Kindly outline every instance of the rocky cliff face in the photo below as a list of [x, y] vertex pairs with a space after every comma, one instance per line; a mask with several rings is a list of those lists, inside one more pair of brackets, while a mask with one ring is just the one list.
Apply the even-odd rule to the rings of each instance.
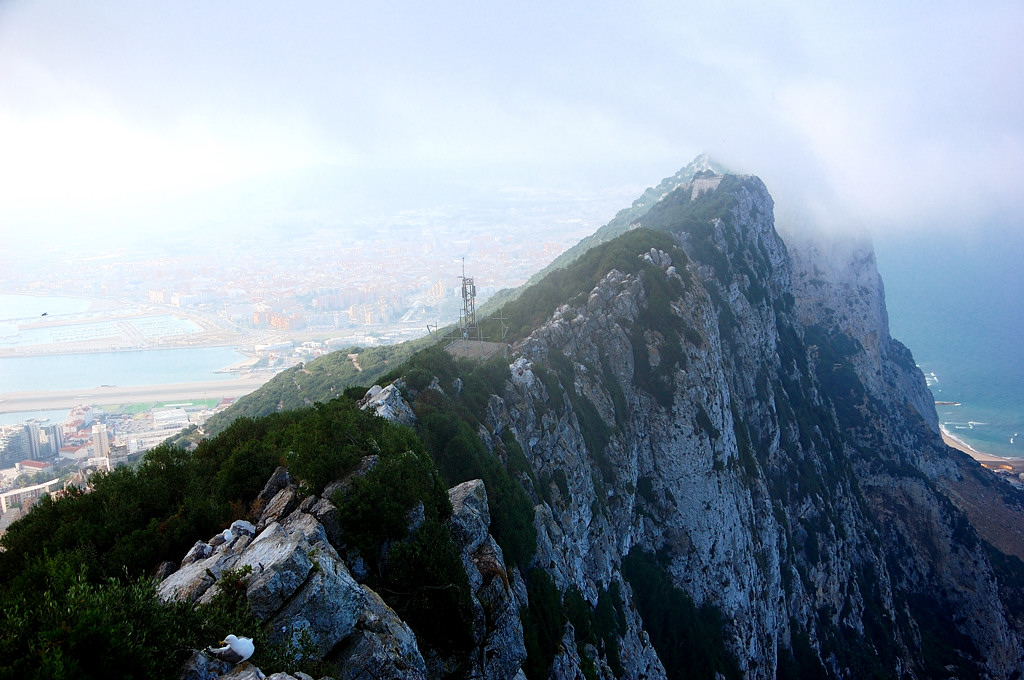
[[[500, 441], [512, 434], [528, 464], [515, 472], [533, 500], [537, 547], [529, 567], [508, 569], [491, 531], [486, 489], [478, 479], [449, 490], [454, 514], [448, 525], [461, 551], [474, 600], [472, 677], [521, 678], [526, 651], [523, 617], [539, 608], [537, 580], [553, 583], [557, 600], [607, 616], [600, 632], [581, 634], [586, 621], [568, 616], [543, 667], [550, 678], [660, 678], [680, 675], [679, 647], [696, 644], [692, 628], [672, 643], [650, 602], [677, 593], [716, 628], [734, 662], [708, 666], [699, 673], [749, 677], [1019, 677], [1024, 667], [1020, 597], [1012, 592], [1021, 567], [1006, 554], [1024, 554], [1015, 540], [990, 535], [972, 525], [969, 493], [986, 495], [988, 512], [1015, 522], [1021, 502], [983, 483], [973, 462], [941, 444], [932, 399], [907, 349], [889, 336], [883, 289], [869, 244], [853, 242], [827, 244], [792, 233], [784, 242], [775, 229], [772, 198], [758, 178], [725, 176], [679, 187], [662, 198], [633, 225], [672, 235], [629, 254], [629, 265], [602, 272], [592, 289], [557, 308], [552, 316], [513, 347], [509, 379], [487, 402], [479, 435], [493, 456], [508, 456]], [[411, 630], [351, 572], [328, 492], [302, 501], [283, 470], [264, 492], [266, 508], [256, 527], [237, 526], [230, 541], [198, 544], [160, 588], [165, 597], [210, 598], [220, 572], [250, 566], [247, 596], [256, 613], [282, 636], [304, 634], [322, 655], [339, 662], [345, 677], [424, 677], [445, 675], [445, 662], [423, 655]], [[416, 419], [396, 386], [369, 394], [364, 402], [388, 418]], [[642, 562], [677, 590], [653, 593], [651, 579], [635, 577]]]
[[[864, 672], [925, 677], [947, 668], [967, 676], [1012, 677], [1022, 669], [1020, 630], [1006, 611], [982, 541], [943, 488], [971, 464], [940, 444], [932, 399], [907, 349], [889, 337], [882, 286], [869, 248], [783, 242], [774, 229], [771, 197], [757, 178], [728, 178], [715, 190], [695, 199], [685, 187], [664, 198], [639, 224], [671, 231], [681, 244], [675, 251], [638, 253], [648, 264], [637, 275], [609, 271], [585, 300], [559, 308], [551, 319], [520, 344], [507, 390], [491, 402], [490, 429], [511, 428], [541, 479], [565, 474], [566, 489], [551, 488], [558, 501], [537, 507], [540, 550], [535, 561], [551, 572], [560, 588], [576, 586], [593, 601], [599, 584], [620, 580], [620, 561], [635, 547], [659, 553], [673, 578], [697, 603], [715, 604], [725, 616], [731, 647], [746, 677], [770, 677], [798, 656], [802, 674], [818, 665], [830, 675], [855, 677]], [[650, 674], [658, 672], [639, 619], [622, 634], [622, 648]], [[626, 606], [631, 609], [630, 588], [622, 586]]]

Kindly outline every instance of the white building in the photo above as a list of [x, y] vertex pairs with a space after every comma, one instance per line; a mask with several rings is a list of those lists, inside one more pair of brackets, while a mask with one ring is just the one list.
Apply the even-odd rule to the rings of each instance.
[[106, 425], [101, 423], [97, 423], [92, 426], [93, 457], [101, 458], [105, 458], [109, 457], [110, 451], [110, 444], [108, 435]]

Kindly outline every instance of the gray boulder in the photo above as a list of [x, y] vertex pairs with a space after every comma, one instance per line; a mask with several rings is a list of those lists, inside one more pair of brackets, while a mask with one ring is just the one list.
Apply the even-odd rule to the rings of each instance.
[[365, 588], [366, 600], [358, 622], [358, 629], [353, 636], [339, 664], [339, 680], [419, 680], [427, 677], [426, 666], [412, 631], [374, 591]]

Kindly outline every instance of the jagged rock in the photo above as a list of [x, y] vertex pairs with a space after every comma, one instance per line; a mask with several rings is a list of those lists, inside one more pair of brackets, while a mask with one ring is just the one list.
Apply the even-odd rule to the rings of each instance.
[[420, 680], [427, 677], [426, 665], [417, 645], [415, 636], [405, 623], [388, 607], [375, 592], [367, 588], [365, 604], [358, 621], [358, 629], [347, 645], [339, 660], [339, 680]]
[[259, 668], [249, 664], [241, 664], [234, 667], [228, 672], [221, 676], [221, 680], [265, 680], [266, 676]]
[[257, 500], [264, 504], [268, 503], [280, 491], [287, 486], [295, 484], [286, 466], [278, 466], [261, 491], [257, 496]]
[[489, 536], [490, 518], [487, 496], [483, 481], [476, 479], [459, 484], [448, 491], [453, 510], [450, 522], [453, 538], [467, 553], [472, 553]]
[[340, 642], [354, 630], [369, 595], [352, 577], [344, 563], [328, 545], [320, 544], [306, 558], [312, 559], [316, 566], [309, 579], [274, 616], [271, 622], [272, 640], [285, 640], [298, 650], [305, 650], [315, 658], [323, 658]]
[[[268, 623], [272, 641], [284, 641], [301, 654], [321, 660], [344, 641], [348, 657], [365, 662], [382, 674], [377, 677], [425, 678], [425, 667], [412, 631], [374, 592], [356, 582], [314, 515], [296, 509], [279, 523], [273, 521], [254, 539], [239, 530], [240, 538], [217, 547], [205, 560], [195, 561], [161, 583], [157, 591], [166, 599], [210, 601], [217, 591], [216, 579], [225, 569], [252, 570], [245, 578], [247, 600], [254, 614]], [[226, 668], [210, 666], [209, 659], [194, 658], [186, 670], [196, 679], [226, 672]], [[230, 672], [246, 674], [237, 677], [263, 677], [255, 667]], [[358, 667], [350, 664], [348, 673], [356, 673]]]
[[470, 480], [450, 489], [448, 493], [454, 511], [449, 523], [454, 541], [459, 548], [469, 581], [476, 615], [474, 619], [474, 637], [480, 648], [480, 653], [471, 655], [477, 668], [475, 674], [490, 680], [503, 680], [513, 677], [526, 657], [523, 628], [519, 615], [520, 608], [526, 604], [526, 598], [520, 599], [511, 585], [501, 549], [489, 533], [490, 519], [486, 489], [482, 480]]
[[199, 601], [217, 581], [223, 571], [233, 567], [238, 558], [238, 553], [225, 549], [226, 544], [222, 544], [216, 552], [204, 543], [205, 549], [197, 550], [198, 544], [190, 551], [189, 555], [206, 553], [207, 557], [203, 559], [194, 559], [188, 562], [184, 561], [180, 568], [162, 581], [157, 587], [157, 593], [165, 602], [171, 599], [188, 602]]
[[313, 566], [309, 556], [311, 548], [301, 532], [290, 532], [277, 523], [272, 523], [256, 537], [232, 567], [238, 569], [249, 567], [252, 571], [247, 583], [246, 592], [250, 607], [255, 615], [262, 620], [267, 620], [293, 595], [304, 582]]
[[383, 388], [375, 385], [360, 402], [360, 408], [365, 409], [373, 408], [378, 416], [385, 418], [391, 421], [410, 426], [416, 423], [416, 417], [411, 408], [403, 398], [399, 389], [394, 383]]
[[553, 679], [567, 680], [585, 677], [582, 672], [582, 663], [575, 639], [575, 632], [570, 623], [566, 628], [559, 646], [559, 651], [552, 662], [549, 672], [549, 677]]
[[317, 498], [305, 512], [315, 518], [321, 525], [328, 540], [336, 549], [341, 547], [343, 544], [342, 532], [338, 520], [338, 510], [331, 502], [324, 498]]
[[215, 680], [232, 669], [232, 664], [213, 658], [202, 651], [195, 651], [183, 668], [179, 680]]
[[212, 551], [212, 547], [204, 541], [197, 541], [182, 560], [180, 567], [183, 567], [200, 560], [203, 560], [209, 557]]
[[159, 582], [165, 579], [177, 570], [180, 566], [173, 562], [167, 561], [163, 561], [157, 568], [154, 573], [153, 577], [156, 582]]
[[483, 677], [492, 680], [503, 680], [514, 677], [526, 658], [523, 626], [520, 619], [520, 608], [526, 603], [518, 600], [510, 585], [508, 576], [499, 554], [500, 548], [492, 541], [481, 546], [489, 548], [486, 558], [479, 555], [480, 550], [474, 554], [474, 563], [481, 572], [483, 583], [473, 594], [487, 613], [487, 631], [482, 645]]
[[272, 523], [279, 521], [293, 511], [297, 506], [299, 502], [297, 491], [294, 485], [289, 485], [280, 489], [267, 503], [264, 507], [260, 519], [256, 526], [256, 529], [259, 533]]
[[230, 526], [231, 531], [236, 535], [247, 535], [254, 538], [256, 534], [256, 528], [252, 523], [245, 520], [235, 520]]

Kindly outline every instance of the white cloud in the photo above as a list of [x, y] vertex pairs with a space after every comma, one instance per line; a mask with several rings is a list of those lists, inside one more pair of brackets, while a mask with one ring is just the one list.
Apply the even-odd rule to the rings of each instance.
[[239, 6], [183, 3], [94, 7], [54, 0], [40, 0], [0, 9], [0, 141], [0, 180], [13, 189], [0, 197], [0, 223], [17, 212], [39, 216], [57, 206], [69, 211], [173, 200], [327, 161], [365, 175], [396, 169], [521, 183], [525, 167], [575, 186], [657, 182], [704, 149], [764, 178], [770, 187], [795, 187], [868, 220], [924, 224], [951, 214], [971, 214], [994, 206], [1022, 208], [1024, 89], [1023, 9], [1016, 3], [831, 5], [735, 2], [687, 6], [665, 2], [499, 7], [401, 3], [352, 9], [325, 3], [299, 9], [263, 2]]

